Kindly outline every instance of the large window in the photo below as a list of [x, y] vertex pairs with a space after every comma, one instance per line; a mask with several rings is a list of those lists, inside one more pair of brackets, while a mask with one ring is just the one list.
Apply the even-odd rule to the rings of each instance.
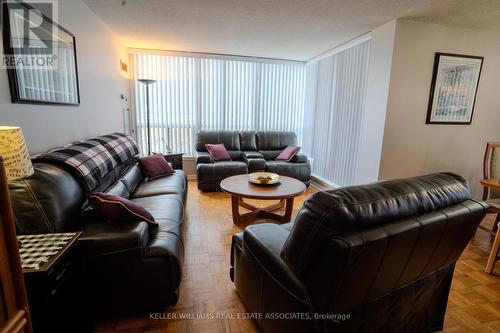
[[313, 174], [318, 177], [337, 185], [349, 185], [354, 184], [358, 170], [359, 154], [363, 128], [363, 120], [365, 112], [369, 57], [370, 40], [368, 40], [339, 52], [308, 66], [307, 72], [308, 100], [308, 115], [310, 115], [310, 124], [306, 130], [308, 153], [313, 159]]
[[135, 114], [135, 122], [138, 144], [143, 152], [147, 151], [146, 92], [145, 87], [136, 80], [142, 78], [155, 79], [157, 82], [149, 86], [150, 108], [151, 145], [154, 152], [164, 152], [168, 146], [175, 151], [184, 152], [188, 155], [194, 155], [194, 147], [195, 133], [199, 130], [284, 130], [297, 132], [300, 144], [302, 138], [305, 96], [305, 65], [301, 63], [255, 60], [248, 60], [244, 58], [216, 57], [193, 55], [146, 54], [138, 52], [131, 54], [131, 67]]

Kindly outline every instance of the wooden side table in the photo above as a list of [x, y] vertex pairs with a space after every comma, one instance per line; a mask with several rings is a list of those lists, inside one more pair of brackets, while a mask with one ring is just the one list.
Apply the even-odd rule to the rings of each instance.
[[182, 158], [184, 153], [166, 153], [168, 154], [163, 154], [166, 160], [171, 163], [174, 169], [183, 170], [183, 160]]
[[21, 262], [23, 269], [30, 310], [32, 317], [34, 332], [90, 332], [93, 325], [83, 301], [83, 288], [79, 279], [80, 274], [77, 270], [77, 240], [81, 232], [65, 233], [26, 235], [19, 235]]

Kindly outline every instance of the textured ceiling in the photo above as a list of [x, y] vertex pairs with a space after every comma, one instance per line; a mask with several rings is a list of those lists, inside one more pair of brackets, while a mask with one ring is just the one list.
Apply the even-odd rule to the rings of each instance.
[[396, 18], [404, 18], [459, 27], [500, 31], [500, 0], [282, 0], [101, 0], [83, 0], [95, 12], [128, 47], [221, 53], [300, 60], [306, 60]]

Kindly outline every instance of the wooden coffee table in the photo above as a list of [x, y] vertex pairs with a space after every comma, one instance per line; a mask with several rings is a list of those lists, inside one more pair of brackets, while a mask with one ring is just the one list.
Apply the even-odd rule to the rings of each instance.
[[[285, 223], [290, 221], [292, 213], [294, 197], [301, 195], [306, 191], [306, 187], [304, 183], [293, 178], [284, 176], [280, 176], [280, 184], [273, 186], [265, 186], [249, 183], [248, 174], [227, 177], [220, 184], [221, 189], [231, 195], [232, 212], [233, 220], [235, 224], [253, 221], [260, 219], [268, 218], [280, 223]], [[279, 202], [265, 207], [256, 207], [244, 201], [244, 198], [250, 199], [267, 200], [279, 200]], [[281, 215], [271, 212], [285, 207], [285, 215]], [[239, 211], [240, 206], [251, 211], [242, 215]]]

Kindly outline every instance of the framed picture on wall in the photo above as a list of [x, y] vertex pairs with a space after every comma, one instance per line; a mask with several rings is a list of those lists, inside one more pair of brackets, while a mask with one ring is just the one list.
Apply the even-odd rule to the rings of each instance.
[[484, 57], [476, 56], [443, 53], [436, 53], [427, 113], [426, 124], [471, 124], [476, 96]]
[[2, 5], [3, 23], [2, 23], [4, 51], [2, 65], [7, 69], [12, 103], [67, 105], [80, 105], [80, 100], [78, 78], [75, 36], [70, 32], [53, 21], [57, 8], [55, 2], [36, 2], [37, 8], [20, 1], [1, 1]]

